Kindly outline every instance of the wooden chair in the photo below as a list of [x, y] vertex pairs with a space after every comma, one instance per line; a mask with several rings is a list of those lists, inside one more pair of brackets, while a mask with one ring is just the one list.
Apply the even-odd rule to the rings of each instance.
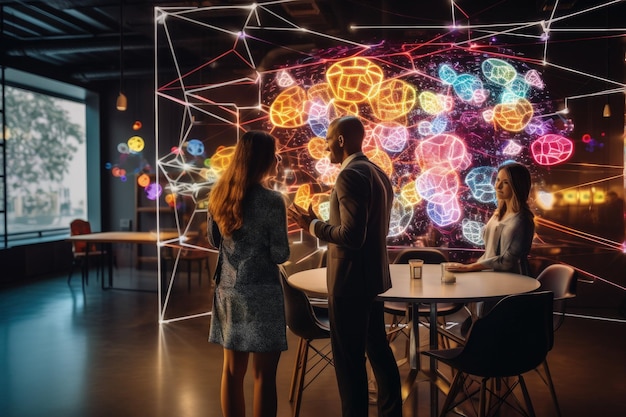
[[[82, 241], [72, 241], [72, 251], [73, 255], [72, 262], [68, 276], [67, 283], [70, 285], [73, 273], [76, 266], [80, 267], [81, 272], [82, 286], [88, 285], [89, 262], [95, 258], [100, 258], [98, 270], [98, 276], [103, 265], [102, 258], [107, 255], [106, 251], [98, 249], [95, 244]], [[70, 235], [73, 236], [87, 234], [91, 234], [91, 227], [89, 222], [81, 219], [75, 219], [70, 224]]]

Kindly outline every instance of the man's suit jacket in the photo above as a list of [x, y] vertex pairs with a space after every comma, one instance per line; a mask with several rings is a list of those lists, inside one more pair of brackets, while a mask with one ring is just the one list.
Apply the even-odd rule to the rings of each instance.
[[393, 192], [390, 180], [383, 171], [364, 156], [358, 156], [344, 167], [338, 176], [335, 186], [330, 198], [330, 216], [328, 222], [318, 221], [314, 227], [315, 235], [328, 243], [327, 263], [329, 296], [372, 296], [382, 293], [391, 287], [386, 240], [389, 229], [390, 215], [393, 199]]

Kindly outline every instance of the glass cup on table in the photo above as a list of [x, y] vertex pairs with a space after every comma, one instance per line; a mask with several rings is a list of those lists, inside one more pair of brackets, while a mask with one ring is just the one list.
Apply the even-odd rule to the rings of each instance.
[[422, 277], [422, 269], [424, 262], [423, 260], [419, 259], [411, 259], [408, 261], [410, 270], [410, 275], [411, 279], [421, 279]]
[[448, 269], [452, 268], [457, 267], [461, 264], [454, 262], [443, 262], [445, 263], [441, 263], [441, 282], [445, 284], [451, 284], [456, 282], [456, 277], [454, 273]]

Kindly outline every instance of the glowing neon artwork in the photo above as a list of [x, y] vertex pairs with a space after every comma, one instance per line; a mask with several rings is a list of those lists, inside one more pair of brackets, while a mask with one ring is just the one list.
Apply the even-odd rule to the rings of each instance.
[[476, 221], [467, 219], [463, 219], [462, 224], [462, 233], [464, 238], [476, 246], [480, 246], [484, 245], [483, 234], [483, 230], [486, 224]]
[[308, 208], [310, 204], [311, 200], [311, 193], [310, 184], [302, 184], [297, 190], [295, 196], [293, 200], [294, 204], [304, 208]]
[[406, 146], [409, 135], [406, 127], [396, 122], [383, 122], [376, 125], [373, 130], [372, 135], [385, 150], [391, 152], [401, 152]]
[[435, 224], [441, 227], [446, 227], [457, 223], [461, 217], [461, 209], [458, 201], [455, 199], [450, 201], [447, 205], [442, 205], [430, 202], [428, 202], [426, 210], [429, 217]]
[[415, 152], [417, 162], [423, 169], [428, 167], [442, 165], [446, 167], [450, 170], [463, 170], [470, 166], [471, 158], [467, 152], [466, 145], [461, 139], [456, 136], [447, 134], [442, 134], [427, 138], [422, 140], [418, 145]]
[[[232, 48], [222, 51], [179, 79], [158, 80], [157, 99], [184, 108], [183, 114], [229, 127], [231, 136], [216, 144], [189, 131], [192, 121], [185, 119], [181, 125], [181, 139], [173, 152], [159, 161], [159, 174], [165, 173], [170, 184], [180, 183], [180, 172], [185, 169], [184, 180], [199, 183], [207, 191], [231, 160], [233, 147], [218, 147], [214, 154], [190, 159], [189, 138], [197, 138], [210, 150], [221, 144], [233, 144], [243, 131], [261, 129], [271, 132], [277, 139], [283, 161], [284, 175], [273, 187], [312, 207], [321, 218], [327, 218], [329, 192], [339, 172], [339, 164], [330, 164], [324, 139], [330, 122], [343, 115], [355, 115], [363, 121], [367, 132], [362, 150], [391, 177], [395, 194], [389, 244], [414, 244], [418, 237], [434, 227], [440, 233], [443, 245], [480, 245], [479, 230], [493, 212], [493, 188], [487, 179], [504, 160], [514, 160], [530, 166], [534, 181], [547, 174], [546, 165], [566, 163], [573, 153], [573, 142], [566, 138], [574, 126], [559, 115], [543, 79], [541, 61], [497, 45], [489, 45], [477, 39], [459, 41], [458, 32], [449, 38], [438, 38], [436, 43], [396, 43], [383, 40], [373, 44], [362, 44], [321, 33], [303, 31], [298, 34], [307, 43], [309, 36], [324, 38], [329, 47], [304, 52], [291, 51], [283, 58], [279, 55], [261, 64], [270, 46], [279, 50], [285, 46], [265, 37], [268, 27], [275, 33], [284, 30], [286, 40], [295, 28], [279, 3], [259, 1], [254, 7], [232, 6], [242, 14], [241, 28], [221, 28], [212, 13], [219, 8], [207, 7], [185, 10], [184, 19], [219, 37], [221, 29], [233, 42]], [[207, 62], [219, 64], [226, 59], [232, 71], [215, 80]], [[169, 18], [158, 19], [166, 27], [181, 11], [177, 9], [175, 13], [161, 12]], [[210, 167], [197, 174], [192, 168], [206, 164], [210, 158]], [[212, 92], [228, 86], [227, 94], [217, 95]], [[197, 79], [211, 80], [198, 85]], [[235, 37], [238, 32], [248, 36]]]
[[342, 101], [358, 103], [367, 101], [375, 97], [379, 90], [384, 77], [382, 69], [370, 60], [362, 57], [355, 57], [357, 58], [345, 59], [334, 64], [327, 70], [326, 77], [329, 85], [335, 97]]
[[275, 99], [270, 108], [270, 119], [274, 125], [286, 128], [300, 127], [306, 123], [307, 117], [305, 110], [305, 105], [307, 101], [307, 96], [305, 90], [299, 86], [293, 86], [283, 92]]
[[293, 86], [295, 84], [295, 80], [291, 77], [287, 71], [280, 71], [277, 75], [277, 83], [279, 86], [284, 88]]
[[413, 86], [401, 80], [395, 79], [391, 79], [380, 83], [380, 87], [377, 94], [369, 99], [373, 114], [379, 119], [385, 121], [391, 121], [405, 115], [411, 111], [415, 105], [417, 98], [416, 90]]
[[571, 140], [562, 136], [554, 134], [549, 134], [540, 137], [531, 144], [530, 148], [534, 159], [538, 164], [546, 166], [554, 165], [562, 163], [569, 159], [572, 155], [573, 151], [573, 144]]
[[203, 142], [197, 139], [192, 139], [187, 142], [187, 152], [192, 155], [195, 156], [199, 156], [203, 154], [204, 152], [204, 146]]
[[143, 188], [147, 187], [150, 183], [150, 177], [146, 174], [141, 174], [141, 175], [137, 177], [137, 182], [139, 186]]
[[542, 191], [538, 191], [536, 197], [537, 204], [544, 210], [548, 210], [552, 209], [555, 202], [555, 199], [553, 194], [549, 192]]
[[507, 156], [511, 157], [512, 156], [518, 155], [522, 150], [522, 146], [518, 143], [514, 141], [508, 141], [505, 147], [503, 148], [502, 153]]
[[134, 136], [130, 138], [129, 138], [127, 142], [129, 148], [131, 152], [137, 153], [141, 152], [144, 148], [145, 144], [144, 139], [139, 136]]
[[495, 180], [497, 173], [497, 169], [492, 167], [485, 167], [483, 166], [474, 168], [469, 172], [465, 178], [465, 182], [470, 189], [473, 198], [482, 203], [492, 203], [496, 202], [496, 194], [494, 186]]
[[541, 90], [545, 87], [545, 85], [541, 76], [539, 72], [538, 71], [533, 69], [526, 72], [524, 76], [524, 81], [531, 86]]
[[517, 72], [514, 67], [507, 62], [503, 60], [495, 58], [488, 58], [482, 62], [481, 66], [483, 74], [489, 81], [502, 86], [508, 86], [517, 76]]
[[483, 90], [483, 83], [476, 77], [470, 74], [460, 74], [455, 80], [453, 84], [453, 88], [458, 97], [462, 100], [468, 102], [474, 99], [476, 90], [477, 91]]
[[117, 147], [117, 151], [122, 154], [127, 154], [131, 152], [127, 143], [119, 143]]
[[308, 142], [307, 147], [310, 156], [314, 159], [318, 160], [327, 157], [328, 152], [326, 151], [327, 147], [325, 139], [318, 137], [314, 137]]
[[427, 113], [432, 115], [436, 115], [444, 111], [444, 106], [438, 95], [430, 91], [424, 91], [419, 94], [419, 102], [422, 109]]
[[522, 98], [512, 103], [505, 103], [496, 105], [493, 111], [494, 112], [493, 117], [494, 122], [502, 128], [512, 132], [517, 132], [523, 130], [533, 117], [534, 112], [531, 103], [527, 100]]
[[156, 183], [152, 183], [145, 187], [145, 191], [146, 197], [150, 200], [154, 200], [158, 199], [161, 194], [163, 190], [161, 185]]

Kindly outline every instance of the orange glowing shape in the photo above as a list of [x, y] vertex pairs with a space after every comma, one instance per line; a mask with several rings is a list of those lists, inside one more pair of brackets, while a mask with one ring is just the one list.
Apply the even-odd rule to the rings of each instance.
[[165, 201], [170, 207], [174, 207], [176, 204], [176, 195], [171, 193], [169, 194], [168, 194], [164, 197]]
[[302, 184], [297, 190], [293, 202], [297, 205], [301, 207], [306, 208], [310, 205], [311, 199], [310, 184]]
[[328, 155], [327, 149], [326, 140], [319, 137], [314, 137], [308, 142], [307, 146], [309, 153], [313, 159], [317, 159], [318, 160]]
[[499, 104], [494, 107], [493, 120], [499, 126], [508, 131], [517, 132], [523, 130], [533, 117], [534, 112], [531, 103], [527, 100], [522, 98], [512, 103], [505, 103]]
[[305, 109], [307, 101], [307, 95], [304, 89], [298, 86], [293, 86], [280, 93], [273, 102], [270, 107], [270, 119], [273, 124], [278, 127], [291, 128], [299, 127], [305, 124], [307, 120], [307, 115]]
[[401, 189], [400, 194], [404, 199], [405, 205], [409, 205], [414, 206], [418, 204], [422, 201], [422, 197], [418, 193], [415, 185], [415, 181], [411, 181], [404, 185]]
[[221, 146], [217, 148], [215, 154], [211, 158], [211, 168], [218, 174], [224, 171], [228, 165], [229, 165], [234, 154], [235, 148], [234, 146], [228, 147]]
[[365, 102], [373, 97], [377, 94], [384, 77], [382, 69], [366, 58], [357, 57], [340, 61], [332, 65], [328, 70], [326, 74], [326, 78], [335, 98], [341, 101], [357, 103]]
[[339, 172], [340, 168], [337, 164], [331, 164], [330, 160], [326, 157], [319, 160], [315, 165], [315, 169], [320, 175], [319, 180], [323, 183], [327, 185], [331, 185], [335, 183]]
[[377, 95], [370, 99], [370, 104], [375, 116], [381, 120], [386, 121], [390, 121], [407, 114], [414, 106], [417, 100], [415, 88], [402, 80], [392, 79], [393, 80], [384, 81], [381, 85]]
[[388, 175], [386, 176], [391, 176], [393, 172], [393, 164], [388, 154], [378, 148], [376, 148], [364, 152], [369, 159], [380, 168]]
[[137, 181], [138, 185], [143, 188], [147, 187], [150, 183], [150, 177], [146, 174], [145, 173], [138, 176]]
[[321, 206], [327, 205], [329, 198], [329, 194], [323, 193], [317, 193], [312, 196], [310, 201], [310, 205], [312, 208], [314, 213], [320, 218], [324, 220], [328, 220], [328, 216], [323, 213], [324, 210], [321, 209]]

